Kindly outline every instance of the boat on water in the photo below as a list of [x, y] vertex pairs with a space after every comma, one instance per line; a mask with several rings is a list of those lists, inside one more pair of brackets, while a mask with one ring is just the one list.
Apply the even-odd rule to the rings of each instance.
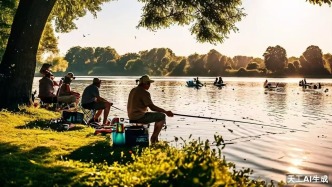
[[222, 87], [226, 86], [226, 83], [217, 83], [213, 85], [221, 89]]
[[303, 91], [316, 92], [326, 92], [324, 93], [328, 92], [328, 89], [323, 88], [323, 85], [320, 83], [310, 83], [306, 82], [306, 79], [302, 79], [304, 80], [299, 81], [299, 86], [302, 87]]
[[226, 86], [226, 82], [225, 84], [222, 78], [222, 77], [217, 78], [219, 77], [217, 77], [214, 82], [213, 85], [221, 89], [223, 86]]
[[188, 80], [187, 82], [186, 80], [186, 86], [188, 87], [199, 88], [203, 86], [203, 84], [201, 83], [197, 83], [197, 82], [192, 80]]
[[268, 91], [284, 91], [286, 84], [281, 82], [269, 82], [267, 79], [264, 83], [264, 85], [263, 85], [267, 92]]

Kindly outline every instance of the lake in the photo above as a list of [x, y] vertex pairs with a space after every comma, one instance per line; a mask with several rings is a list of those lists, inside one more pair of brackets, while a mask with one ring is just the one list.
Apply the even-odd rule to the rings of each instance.
[[[284, 78], [276, 79], [268, 78], [269, 81], [286, 83], [285, 90], [278, 92], [264, 90], [263, 85], [265, 78], [243, 78], [223, 77], [223, 81], [228, 85], [222, 89], [213, 86], [214, 77], [205, 77], [199, 79], [207, 85], [199, 89], [188, 88], [185, 82], [193, 77], [151, 77], [157, 81], [152, 84], [149, 90], [155, 105], [179, 114], [216, 118], [221, 120], [176, 116], [167, 119], [167, 129], [162, 131], [159, 139], [170, 142], [175, 146], [179, 146], [181, 141], [175, 142], [173, 137], [181, 137], [187, 140], [191, 134], [192, 138], [209, 139], [212, 144], [214, 134], [221, 135], [227, 144], [223, 152], [227, 161], [232, 161], [237, 164], [237, 168], [248, 167], [254, 170], [253, 177], [265, 180], [286, 180], [286, 174], [329, 174], [331, 179], [332, 169], [332, 79], [307, 79], [307, 82], [321, 82], [324, 89], [329, 89], [328, 93], [322, 92], [303, 91], [299, 84], [300, 78]], [[125, 111], [111, 108], [110, 116], [127, 117], [125, 112], [128, 94], [132, 88], [136, 86], [135, 81], [138, 77], [100, 77], [103, 81], [100, 89], [101, 96], [113, 102], [114, 106]], [[72, 83], [72, 89], [81, 93], [85, 87], [91, 83], [93, 77], [78, 77]], [[35, 78], [33, 90], [37, 90], [39, 78]], [[154, 128], [150, 127], [150, 134]]]

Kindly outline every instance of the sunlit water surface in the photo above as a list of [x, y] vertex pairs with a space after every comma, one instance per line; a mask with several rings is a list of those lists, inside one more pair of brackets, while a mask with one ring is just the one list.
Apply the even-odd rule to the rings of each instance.
[[[213, 142], [215, 134], [221, 135], [227, 144], [223, 152], [227, 160], [235, 162], [238, 168], [248, 167], [254, 170], [254, 177], [266, 180], [286, 180], [285, 174], [289, 173], [306, 174], [329, 174], [332, 179], [332, 116], [331, 112], [332, 106], [332, 79], [307, 79], [307, 82], [321, 82], [324, 89], [329, 89], [328, 93], [320, 92], [304, 91], [298, 85], [299, 79], [269, 79], [269, 81], [286, 82], [285, 90], [280, 92], [270, 91], [266, 92], [262, 85], [266, 78], [223, 78], [228, 85], [222, 89], [213, 86], [214, 77], [201, 78], [201, 81], [207, 85], [199, 89], [186, 87], [185, 81], [190, 77], [152, 77], [157, 81], [149, 88], [154, 104], [174, 113], [256, 123], [264, 125], [252, 124], [219, 120], [176, 116], [167, 119], [167, 129], [162, 131], [160, 135], [160, 140], [168, 141], [178, 147], [182, 141], [175, 142], [173, 137], [181, 137], [187, 140], [191, 134], [192, 138], [204, 140], [208, 139]], [[125, 111], [128, 95], [131, 89], [136, 86], [134, 81], [139, 77], [98, 77], [104, 80], [100, 89], [102, 96], [113, 102], [116, 107]], [[72, 89], [81, 93], [85, 87], [91, 83], [93, 77], [80, 77], [72, 82]], [[125, 112], [112, 108], [110, 116], [128, 117]], [[39, 78], [35, 78], [33, 88], [37, 91]], [[151, 134], [153, 128], [149, 128]], [[330, 186], [332, 181], [330, 178]]]

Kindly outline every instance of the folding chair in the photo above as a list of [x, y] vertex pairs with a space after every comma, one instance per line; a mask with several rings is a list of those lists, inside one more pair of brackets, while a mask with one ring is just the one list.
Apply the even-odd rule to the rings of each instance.
[[79, 104], [80, 111], [81, 110], [84, 114], [84, 118], [83, 120], [85, 125], [88, 125], [89, 121], [93, 118], [96, 112], [96, 110], [94, 109], [86, 109], [81, 106], [81, 104]]

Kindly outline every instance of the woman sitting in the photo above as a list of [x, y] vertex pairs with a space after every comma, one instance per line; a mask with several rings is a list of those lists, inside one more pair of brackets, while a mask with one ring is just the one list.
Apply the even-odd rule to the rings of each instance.
[[59, 89], [58, 94], [58, 102], [61, 103], [70, 104], [75, 103], [75, 109], [77, 106], [79, 101], [80, 95], [79, 93], [72, 91], [71, 92], [70, 84], [72, 80], [71, 78], [66, 76], [62, 84]]

